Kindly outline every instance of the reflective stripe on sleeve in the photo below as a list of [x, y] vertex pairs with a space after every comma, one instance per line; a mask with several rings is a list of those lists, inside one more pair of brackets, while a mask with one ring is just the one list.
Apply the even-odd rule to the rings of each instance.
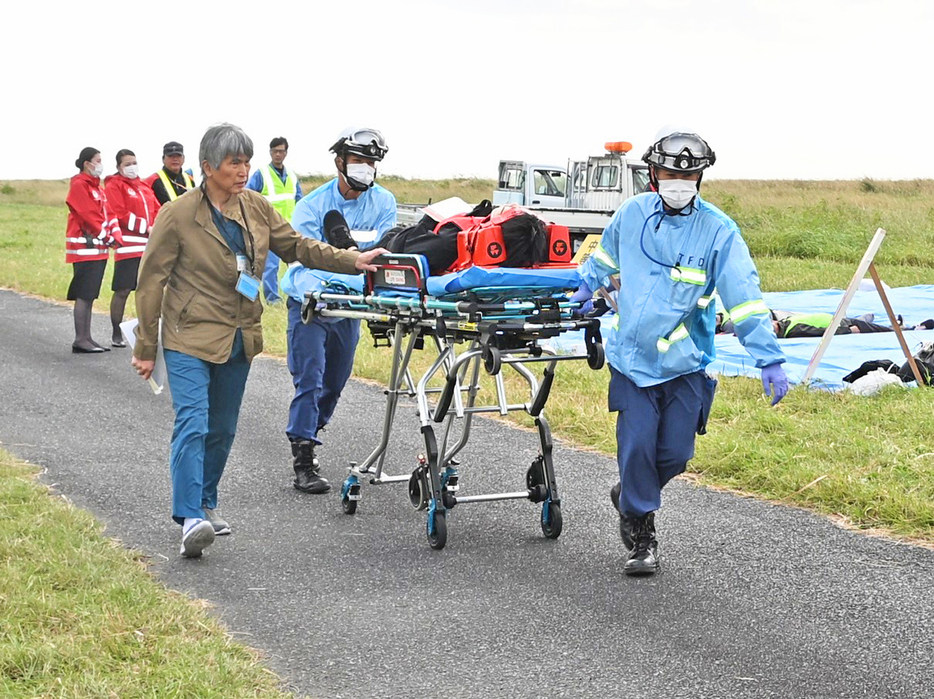
[[601, 242], [597, 247], [592, 254], [592, 256], [604, 265], [613, 269], [618, 269], [618, 267], [611, 257], [603, 247]]
[[768, 314], [769, 310], [762, 298], [757, 300], [749, 301], [739, 305], [729, 310], [729, 316], [733, 323], [738, 323], [747, 318], [753, 315], [764, 314]]
[[141, 235], [145, 235], [146, 231], [147, 231], [148, 225], [147, 219], [140, 219], [139, 232]]
[[84, 248], [86, 249], [70, 250], [66, 250], [67, 254], [84, 255], [84, 256], [91, 255], [99, 255], [107, 252], [106, 250], [102, 250], [95, 248]]
[[703, 296], [698, 300], [697, 307], [701, 309], [706, 309], [709, 305], [712, 299], [712, 295], [710, 296]]
[[668, 338], [659, 338], [656, 345], [657, 348], [660, 353], [666, 353], [673, 344], [689, 336], [689, 334], [684, 324], [682, 323], [670, 334]]
[[136, 215], [130, 212], [128, 219], [128, 230], [133, 232], [137, 219]]

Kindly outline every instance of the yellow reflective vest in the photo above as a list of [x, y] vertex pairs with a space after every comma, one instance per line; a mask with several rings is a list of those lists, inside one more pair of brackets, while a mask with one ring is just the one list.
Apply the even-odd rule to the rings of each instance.
[[286, 220], [290, 221], [296, 205], [295, 197], [298, 185], [298, 175], [285, 167], [286, 181], [283, 182], [271, 163], [259, 169], [263, 182], [263, 188], [261, 193]]
[[[163, 168], [158, 171], [159, 178], [162, 182], [170, 201], [175, 201], [178, 197], [174, 184], [169, 178]], [[194, 189], [194, 182], [191, 176], [184, 172], [182, 172], [186, 188], [189, 189]]]

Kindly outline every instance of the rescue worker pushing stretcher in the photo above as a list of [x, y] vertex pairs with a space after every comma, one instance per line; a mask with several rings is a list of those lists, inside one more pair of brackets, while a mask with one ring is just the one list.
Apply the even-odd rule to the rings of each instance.
[[659, 568], [655, 521], [664, 485], [685, 469], [694, 452], [695, 434], [704, 434], [717, 382], [704, 371], [714, 357], [715, 307], [711, 300], [715, 289], [732, 318], [738, 338], [761, 370], [764, 389], [774, 406], [789, 390], [782, 364], [785, 360], [776, 339], [769, 312], [761, 296], [758, 274], [736, 223], [698, 195], [703, 171], [715, 163], [715, 153], [701, 137], [689, 130], [664, 128], [644, 155], [654, 190], [629, 199], [618, 209], [603, 233], [599, 247], [579, 268], [584, 283], [572, 299], [586, 300], [613, 275], [620, 274], [618, 329], [611, 337], [606, 351], [611, 374], [607, 407], [617, 413], [617, 452], [620, 481], [610, 493], [618, 512], [621, 537], [629, 552], [623, 571], [628, 575], [653, 575]]
[[[330, 484], [319, 472], [319, 464], [313, 451], [321, 442], [318, 432], [329, 423], [343, 388], [350, 376], [360, 329], [360, 320], [345, 318], [317, 318], [307, 325], [302, 322], [301, 307], [307, 292], [319, 289], [331, 281], [342, 281], [353, 288], [353, 277], [292, 265], [281, 280], [280, 288], [288, 297], [287, 359], [295, 390], [289, 413], [287, 432], [293, 457], [294, 487], [302, 492], [320, 494], [330, 490]], [[312, 191], [297, 203], [291, 222], [293, 228], [301, 234], [340, 247], [354, 246], [361, 250], [372, 248], [396, 222], [396, 200], [389, 191], [375, 183], [377, 164], [389, 150], [382, 135], [377, 129], [351, 129], [344, 130], [330, 149], [334, 153], [338, 177]], [[355, 275], [357, 285], [363, 285], [360, 276]], [[336, 240], [339, 232], [344, 242]]]

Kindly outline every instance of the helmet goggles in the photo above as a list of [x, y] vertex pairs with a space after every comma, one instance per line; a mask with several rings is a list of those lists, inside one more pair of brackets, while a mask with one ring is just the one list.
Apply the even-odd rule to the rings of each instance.
[[691, 173], [700, 172], [715, 163], [716, 159], [715, 153], [703, 139], [692, 133], [672, 133], [659, 140], [648, 149], [642, 159], [646, 163], [654, 165], [662, 169], [682, 173]]
[[381, 161], [388, 151], [388, 147], [384, 138], [380, 132], [374, 129], [365, 128], [345, 132], [337, 142], [329, 149], [337, 154], [346, 153], [353, 153], [365, 158]]

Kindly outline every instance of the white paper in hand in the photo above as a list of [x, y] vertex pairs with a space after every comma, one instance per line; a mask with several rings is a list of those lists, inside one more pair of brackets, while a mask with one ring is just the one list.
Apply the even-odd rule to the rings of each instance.
[[[154, 367], [152, 374], [148, 380], [148, 382], [154, 394], [159, 395], [163, 390], [167, 374], [166, 371], [164, 355], [161, 341], [158, 346]], [[135, 331], [138, 324], [138, 319], [131, 319], [120, 324], [120, 329], [132, 355], [136, 340]], [[161, 338], [161, 319], [160, 321], [159, 334]]]

